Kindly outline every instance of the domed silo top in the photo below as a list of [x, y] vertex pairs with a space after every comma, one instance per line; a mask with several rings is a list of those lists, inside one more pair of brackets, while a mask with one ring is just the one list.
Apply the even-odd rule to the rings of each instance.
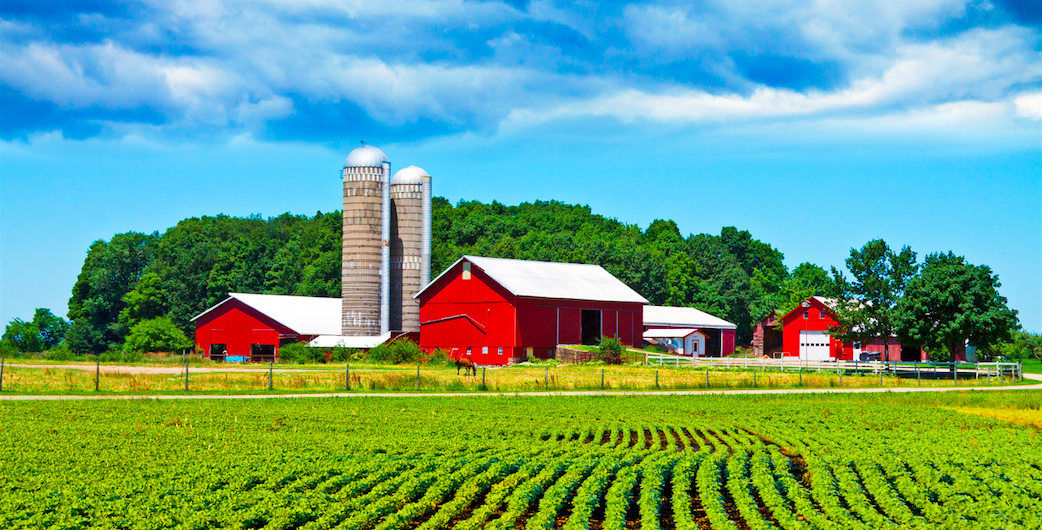
[[389, 159], [383, 151], [371, 145], [364, 145], [353, 150], [346, 158], [344, 162], [344, 168], [355, 167], [381, 167], [383, 163], [389, 163]]
[[392, 185], [409, 184], [422, 184], [422, 177], [430, 177], [428, 173], [423, 169], [413, 165], [402, 169], [395, 173], [390, 182]]

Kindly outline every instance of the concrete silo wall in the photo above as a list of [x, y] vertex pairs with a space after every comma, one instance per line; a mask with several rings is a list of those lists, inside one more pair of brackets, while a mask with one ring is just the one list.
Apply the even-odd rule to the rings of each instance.
[[391, 259], [390, 326], [393, 331], [410, 331], [419, 329], [419, 302], [412, 297], [421, 289], [421, 266], [423, 215], [422, 191], [420, 184], [393, 184], [390, 189], [391, 199]]
[[383, 167], [348, 167], [343, 170], [344, 199], [343, 210], [342, 285], [342, 334], [346, 336], [372, 336], [380, 334], [381, 314], [381, 285], [383, 190], [386, 183]]

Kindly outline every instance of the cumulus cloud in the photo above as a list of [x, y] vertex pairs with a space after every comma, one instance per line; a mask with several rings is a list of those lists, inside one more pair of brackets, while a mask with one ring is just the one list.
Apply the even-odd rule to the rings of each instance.
[[[502, 2], [384, 0], [176, 0], [172, 2], [146, 1], [141, 8], [105, 12], [77, 9], [3, 14], [0, 23], [3, 96], [7, 107], [50, 106], [4, 122], [4, 138], [57, 129], [80, 134], [127, 134], [139, 123], [138, 134], [260, 134], [284, 122], [344, 135], [343, 116], [360, 114], [370, 126], [422, 136], [445, 131], [493, 131], [502, 126], [580, 116], [607, 116], [623, 121], [646, 120], [696, 124], [704, 121], [802, 119], [875, 119], [961, 103], [1002, 104], [1029, 119], [1040, 119], [1037, 93], [1010, 97], [1042, 82], [1033, 43], [1035, 32], [994, 7], [954, 0], [859, 2], [772, 0], [767, 2], [711, 1], [699, 5], [649, 4], [623, 6], [537, 0], [521, 6]], [[43, 16], [59, 19], [51, 27], [39, 23]], [[972, 10], [980, 28], [966, 22]], [[410, 129], [416, 123], [441, 125]]]

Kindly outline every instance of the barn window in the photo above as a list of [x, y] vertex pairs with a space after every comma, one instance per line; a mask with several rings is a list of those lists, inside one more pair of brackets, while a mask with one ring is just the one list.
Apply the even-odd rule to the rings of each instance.
[[462, 280], [471, 280], [471, 262], [463, 262]]
[[498, 355], [501, 356], [503, 355], [503, 347], [498, 347]]
[[824, 310], [820, 310], [819, 313], [819, 319], [824, 319], [826, 318], [826, 314]]
[[809, 310], [805, 310], [804, 313], [803, 318], [805, 319], [809, 319]]
[[466, 351], [466, 356], [470, 357], [472, 353], [471, 347], [468, 347]]
[[483, 355], [487, 355], [488, 353], [488, 348], [489, 347], [486, 346], [482, 347], [482, 353]]

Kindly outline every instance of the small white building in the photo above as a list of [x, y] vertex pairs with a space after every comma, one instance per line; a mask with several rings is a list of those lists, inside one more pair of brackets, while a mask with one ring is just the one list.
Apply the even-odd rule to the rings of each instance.
[[645, 331], [643, 337], [646, 341], [661, 345], [666, 348], [668, 353], [696, 357], [705, 357], [707, 334], [696, 329], [686, 328], [660, 328]]

